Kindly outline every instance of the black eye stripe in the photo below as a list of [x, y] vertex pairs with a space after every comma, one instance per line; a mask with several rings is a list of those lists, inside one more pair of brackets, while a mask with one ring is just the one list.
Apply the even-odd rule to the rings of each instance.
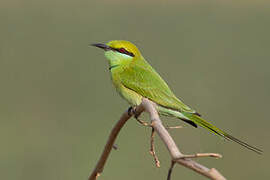
[[128, 51], [124, 48], [114, 48], [114, 50], [119, 52], [120, 53], [128, 55], [132, 57], [136, 56], [133, 54], [133, 53]]

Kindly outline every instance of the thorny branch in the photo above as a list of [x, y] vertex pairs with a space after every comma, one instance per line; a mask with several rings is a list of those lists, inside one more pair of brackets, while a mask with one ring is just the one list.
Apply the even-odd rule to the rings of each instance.
[[[155, 103], [145, 98], [144, 98], [139, 106], [137, 106], [136, 110], [131, 113], [127, 111], [123, 113], [123, 114], [112, 130], [106, 145], [105, 146], [102, 154], [95, 168], [87, 180], [96, 180], [98, 176], [102, 173], [104, 166], [112, 148], [115, 140], [117, 136], [121, 129], [124, 125], [131, 117], [133, 115], [137, 117], [144, 111], [150, 113], [151, 125], [154, 130], [152, 132], [151, 139], [154, 132], [155, 132], [159, 135], [163, 142], [166, 146], [170, 154], [172, 163], [169, 171], [167, 179], [170, 179], [173, 167], [177, 163], [182, 165], [210, 179], [215, 180], [227, 180], [214, 168], [210, 169], [190, 159], [190, 158], [205, 157], [214, 157], [218, 158], [222, 155], [211, 153], [200, 154], [190, 155], [185, 155], [180, 152], [174, 141], [166, 129], [163, 125], [160, 119], [157, 111], [155, 107]], [[151, 146], [152, 149], [152, 143]]]

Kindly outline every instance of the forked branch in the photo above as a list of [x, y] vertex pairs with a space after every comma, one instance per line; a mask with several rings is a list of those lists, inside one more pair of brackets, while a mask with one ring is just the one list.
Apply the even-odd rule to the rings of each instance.
[[149, 100], [144, 98], [141, 104], [137, 107], [135, 112], [129, 113], [128, 111], [124, 112], [120, 119], [117, 123], [112, 130], [106, 145], [105, 146], [102, 154], [95, 168], [87, 180], [96, 180], [97, 178], [102, 172], [107, 159], [112, 148], [115, 140], [118, 134], [123, 126], [132, 115], [138, 116], [140, 114], [144, 111], [148, 112], [150, 114], [151, 124], [155, 131], [159, 135], [163, 142], [166, 146], [170, 154], [172, 161], [172, 165], [169, 172], [169, 176], [171, 176], [172, 169], [174, 164], [177, 163], [182, 165], [210, 179], [215, 180], [226, 180], [215, 168], [210, 169], [190, 159], [190, 158], [203, 157], [218, 157], [221, 155], [211, 153], [190, 155], [183, 155], [179, 150], [174, 141], [166, 129], [163, 125], [159, 117], [159, 115], [155, 107], [155, 103]]

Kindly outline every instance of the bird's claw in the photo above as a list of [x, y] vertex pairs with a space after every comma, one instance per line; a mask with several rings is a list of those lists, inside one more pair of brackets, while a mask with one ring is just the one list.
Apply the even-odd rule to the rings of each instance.
[[136, 119], [136, 107], [134, 107], [130, 106], [128, 110], [128, 114], [129, 116], [133, 116], [133, 114]]

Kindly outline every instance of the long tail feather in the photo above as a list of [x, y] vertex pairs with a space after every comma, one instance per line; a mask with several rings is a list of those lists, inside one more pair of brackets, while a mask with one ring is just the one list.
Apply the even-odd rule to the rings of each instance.
[[197, 115], [196, 114], [186, 113], [183, 112], [183, 114], [196, 124], [209, 130], [215, 134], [219, 135], [220, 136], [225, 138], [226, 139], [231, 140], [241, 145], [246, 148], [255, 152], [259, 154], [262, 154], [263, 151], [260, 149], [250, 145], [236, 138], [221, 130], [213, 125], [209, 123], [208, 122]]

